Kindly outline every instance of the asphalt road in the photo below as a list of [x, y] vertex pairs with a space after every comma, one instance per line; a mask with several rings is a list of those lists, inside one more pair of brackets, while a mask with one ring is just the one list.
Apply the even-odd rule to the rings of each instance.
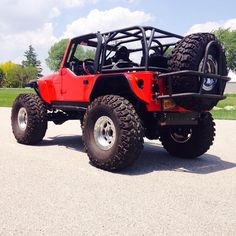
[[236, 235], [236, 121], [217, 121], [217, 134], [214, 145], [209, 152], [197, 160], [183, 160], [174, 158], [168, 155], [158, 142], [146, 141], [145, 148], [141, 157], [132, 167], [121, 173], [110, 173], [95, 168], [90, 165], [82, 147], [80, 124], [76, 121], [68, 122], [60, 126], [50, 125], [44, 141], [39, 146], [26, 146], [17, 144], [12, 134], [10, 124], [10, 108], [0, 108], [0, 212], [0, 235], [28, 235], [32, 236], [39, 235], [136, 235]]

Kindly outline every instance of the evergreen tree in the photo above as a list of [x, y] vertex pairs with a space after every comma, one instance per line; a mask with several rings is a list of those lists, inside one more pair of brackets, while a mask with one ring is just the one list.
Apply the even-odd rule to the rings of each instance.
[[32, 45], [29, 45], [29, 49], [24, 53], [24, 57], [27, 59], [23, 61], [22, 62], [23, 67], [33, 67], [37, 69], [36, 77], [37, 75], [37, 77], [41, 77], [42, 76], [41, 71], [42, 73], [41, 62], [37, 59], [37, 55], [34, 48], [33, 49]]

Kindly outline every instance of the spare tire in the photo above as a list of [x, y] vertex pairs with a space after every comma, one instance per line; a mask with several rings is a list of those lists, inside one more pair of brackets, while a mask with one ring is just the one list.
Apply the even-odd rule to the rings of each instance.
[[[175, 47], [172, 52], [172, 54], [168, 62], [168, 68], [170, 71], [191, 70], [203, 72], [203, 59], [205, 55], [206, 48], [209, 42], [214, 41], [216, 42], [210, 49], [208, 54], [206, 70], [205, 72], [214, 74], [223, 75], [227, 75], [227, 70], [225, 54], [223, 49], [220, 43], [213, 34], [205, 33], [197, 33], [184, 37], [183, 39], [176, 43]], [[182, 76], [173, 76], [172, 81], [172, 94], [185, 93], [198, 93], [202, 85], [201, 89], [203, 94], [222, 94], [223, 91], [225, 86], [225, 82], [223, 82], [223, 90], [220, 92], [219, 85], [219, 79], [203, 78], [203, 84], [201, 84], [201, 79], [197, 76], [186, 75]], [[199, 111], [204, 110], [210, 110], [217, 104], [218, 100], [210, 99], [205, 99], [193, 97], [179, 97], [175, 98], [175, 102], [179, 105], [187, 109]], [[221, 66], [221, 71], [218, 70]], [[221, 58], [221, 61], [218, 59]]]

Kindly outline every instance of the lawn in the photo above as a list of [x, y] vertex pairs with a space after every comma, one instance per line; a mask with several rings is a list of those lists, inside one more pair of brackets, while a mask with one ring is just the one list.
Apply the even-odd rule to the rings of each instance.
[[21, 93], [34, 93], [34, 90], [29, 88], [16, 88], [18, 89], [12, 88], [0, 88], [0, 106], [3, 107], [11, 107], [16, 97]]
[[236, 120], [236, 94], [226, 94], [227, 98], [224, 100], [220, 101], [217, 105], [211, 112], [212, 113], [214, 118], [217, 119], [223, 119], [232, 120]]
[[[230, 120], [235, 119], [236, 121], [236, 94], [226, 94], [227, 98], [227, 99], [220, 101], [217, 105], [211, 112], [212, 113], [214, 118], [217, 119], [226, 119]], [[34, 93], [34, 89], [24, 88], [17, 89], [5, 88], [0, 88], [0, 106], [5, 107], [11, 107], [16, 96], [21, 93]]]

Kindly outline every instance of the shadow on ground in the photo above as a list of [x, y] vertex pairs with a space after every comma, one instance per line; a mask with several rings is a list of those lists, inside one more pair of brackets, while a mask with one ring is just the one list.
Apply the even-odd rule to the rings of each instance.
[[[134, 164], [134, 165], [124, 170], [117, 173], [117, 174], [132, 175], [141, 175], [149, 173], [155, 171], [173, 171], [189, 173], [203, 174], [207, 174], [225, 170], [236, 167], [236, 163], [233, 163], [221, 160], [218, 156], [207, 154], [202, 155], [201, 158], [192, 159], [183, 159], [170, 156], [163, 148], [161, 144], [147, 142], [144, 146], [144, 149], [140, 157]], [[64, 146], [67, 148], [81, 152], [85, 152], [84, 147], [82, 141], [82, 137], [79, 135], [70, 135], [66, 136], [56, 136], [47, 138], [47, 140], [43, 140], [39, 146], [52, 146], [56, 145], [60, 146]]]
[[71, 135], [63, 136], [59, 135], [59, 136], [50, 137], [46, 137], [48, 138], [44, 140], [38, 145], [41, 146], [53, 146], [57, 145], [60, 146], [64, 146], [69, 149], [75, 150], [76, 151], [85, 152], [84, 150], [84, 146], [83, 144], [81, 135]]
[[166, 152], [162, 146], [156, 143], [145, 143], [144, 147], [144, 151], [143, 151], [141, 156], [130, 168], [120, 172], [121, 174], [132, 175], [140, 175], [148, 173], [155, 171], [172, 171], [189, 173], [202, 174], [207, 174], [225, 170], [236, 167], [236, 163], [233, 163], [221, 160], [221, 158], [217, 156], [208, 154], [203, 154], [200, 158], [192, 159], [184, 159], [171, 156]]

